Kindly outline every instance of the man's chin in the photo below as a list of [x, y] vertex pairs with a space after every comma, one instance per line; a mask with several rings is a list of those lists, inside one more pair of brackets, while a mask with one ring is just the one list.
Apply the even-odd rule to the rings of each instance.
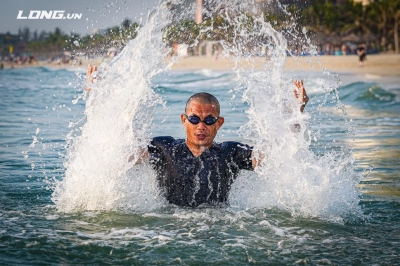
[[212, 139], [211, 141], [209, 137], [203, 138], [198, 138], [197, 136], [193, 139], [192, 143], [198, 146], [210, 146], [208, 145], [212, 144]]

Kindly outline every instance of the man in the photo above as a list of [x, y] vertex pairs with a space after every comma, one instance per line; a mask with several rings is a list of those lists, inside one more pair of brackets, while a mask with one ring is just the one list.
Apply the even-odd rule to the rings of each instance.
[[[230, 141], [221, 143], [214, 142], [217, 133], [224, 123], [224, 119], [220, 114], [220, 104], [214, 96], [205, 92], [195, 94], [188, 99], [185, 109], [185, 113], [181, 114], [181, 120], [186, 132], [186, 139], [175, 139], [171, 137], [155, 137], [148, 146], [147, 150], [143, 151], [136, 163], [140, 163], [147, 159], [156, 171], [162, 193], [170, 203], [180, 206], [186, 206], [195, 207], [202, 204], [209, 204], [214, 205], [226, 203], [232, 183], [241, 170], [252, 170], [258, 165], [258, 161], [253, 155], [252, 146]], [[300, 111], [302, 112], [309, 99], [304, 88], [302, 81], [294, 81], [295, 86], [294, 95], [301, 104]], [[92, 81], [91, 74], [98, 68], [89, 66], [87, 74], [88, 80]]]
[[359, 65], [361, 68], [364, 64], [365, 59], [366, 60], [367, 51], [366, 50], [366, 45], [364, 44], [359, 44], [358, 48], [357, 49], [357, 54], [359, 57]]

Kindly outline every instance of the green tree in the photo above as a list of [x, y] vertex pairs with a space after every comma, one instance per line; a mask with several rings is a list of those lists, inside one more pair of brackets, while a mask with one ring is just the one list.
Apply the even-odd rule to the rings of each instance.
[[362, 36], [371, 32], [369, 25], [370, 24], [367, 10], [363, 6], [360, 2], [356, 3], [352, 0], [347, 0], [341, 4], [338, 8], [338, 17], [340, 17], [339, 22], [339, 26], [343, 34], [347, 35], [353, 33], [359, 36]]
[[400, 1], [398, 0], [382, 0], [380, 1], [383, 6], [382, 12], [384, 9], [388, 17], [389, 22], [390, 23], [388, 29], [389, 28], [388, 32], [391, 36], [393, 34], [394, 43], [395, 47], [395, 52], [398, 53], [400, 52], [399, 47], [399, 30], [400, 10]]
[[321, 0], [312, 0], [308, 7], [303, 10], [302, 15], [304, 17], [308, 20], [307, 28], [315, 32], [322, 32], [326, 34], [330, 34], [338, 30], [339, 14], [337, 6], [331, 1]]
[[23, 29], [19, 28], [18, 33], [19, 38], [24, 42], [26, 42], [30, 41], [31, 37], [31, 33], [29, 27], [24, 27], [22, 28]]
[[195, 40], [198, 39], [200, 32], [200, 27], [195, 21], [191, 20], [182, 20], [177, 23], [169, 26], [169, 27], [165, 29], [165, 40], [169, 43], [167, 44], [172, 45], [175, 43], [184, 43], [190, 45], [194, 44]]
[[68, 36], [63, 33], [60, 28], [56, 27], [54, 31], [55, 32], [50, 33], [48, 37], [45, 41], [47, 47], [53, 51], [56, 51], [61, 50], [67, 46]]
[[380, 35], [385, 37], [388, 39], [392, 39], [394, 44], [396, 53], [400, 53], [399, 40], [400, 4], [400, 0], [375, 0], [369, 5], [367, 7], [369, 11], [369, 23], [379, 31]]

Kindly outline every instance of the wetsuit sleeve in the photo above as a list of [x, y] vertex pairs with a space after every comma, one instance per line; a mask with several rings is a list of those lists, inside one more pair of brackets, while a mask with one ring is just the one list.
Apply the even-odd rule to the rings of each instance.
[[223, 145], [230, 154], [232, 154], [232, 158], [235, 163], [239, 169], [248, 170], [253, 170], [252, 163], [252, 157], [251, 159], [252, 153], [253, 147], [252, 147], [248, 145], [237, 142], [224, 142]]
[[175, 139], [171, 137], [155, 137], [148, 146], [149, 157], [149, 161], [157, 173], [157, 177], [161, 188], [164, 189], [168, 188], [170, 183], [168, 179], [168, 175], [166, 175], [166, 170], [168, 167], [168, 162], [169, 154], [171, 151], [171, 147], [174, 143]]
[[176, 140], [172, 137], [167, 136], [164, 136], [160, 137], [154, 137], [148, 146], [148, 150], [149, 154], [150, 162], [151, 163], [156, 166], [162, 163], [163, 159], [164, 159], [166, 154], [170, 151], [171, 144]]
[[240, 169], [247, 170], [253, 170], [252, 161], [251, 157], [253, 148], [251, 146], [244, 144], [238, 143], [237, 145], [236, 154], [235, 159], [236, 157], [236, 161]]

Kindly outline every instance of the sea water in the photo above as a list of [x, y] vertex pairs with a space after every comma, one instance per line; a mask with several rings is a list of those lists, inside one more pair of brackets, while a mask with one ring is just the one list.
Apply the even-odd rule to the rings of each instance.
[[[229, 71], [170, 71], [164, 64], [165, 51], [161, 31], [171, 17], [159, 8], [150, 15], [146, 24], [135, 40], [129, 43], [122, 54], [110, 64], [101, 66], [91, 92], [84, 91], [84, 69], [60, 70], [45, 68], [5, 69], [0, 72], [1, 105], [0, 260], [3, 264], [102, 264], [194, 264], [198, 263], [241, 264], [257, 263], [284, 264], [306, 263], [317, 264], [396, 264], [399, 259], [400, 214], [399, 207], [400, 85], [399, 78], [390, 78], [336, 74], [325, 70], [310, 72], [285, 72], [281, 69], [285, 56], [285, 38], [266, 24], [261, 23], [261, 32], [270, 38], [269, 43], [275, 52], [263, 70], [254, 71], [237, 67]], [[244, 172], [234, 183], [227, 208], [182, 208], [168, 204], [158, 193], [155, 173], [148, 164], [135, 165], [127, 159], [132, 155], [137, 155], [153, 136], [168, 135], [178, 138], [186, 138], [179, 117], [189, 96], [204, 89], [216, 96], [221, 104], [221, 114], [226, 120], [215, 141], [235, 140], [253, 145], [257, 156], [263, 153], [264, 159], [255, 172]], [[298, 104], [293, 97], [292, 80], [296, 78], [303, 78], [310, 100], [303, 115], [297, 111]], [[225, 44], [235, 58], [244, 57], [239, 47]], [[294, 123], [300, 124], [300, 133], [290, 129]]]

